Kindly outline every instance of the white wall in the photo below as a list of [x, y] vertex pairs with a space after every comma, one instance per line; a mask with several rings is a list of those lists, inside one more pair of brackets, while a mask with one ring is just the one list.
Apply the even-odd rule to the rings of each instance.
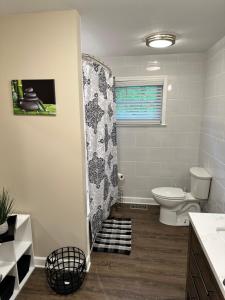
[[207, 53], [206, 70], [204, 105], [200, 150], [200, 163], [212, 174], [213, 178], [211, 188], [210, 198], [206, 210], [213, 212], [225, 212], [225, 37], [214, 45]]
[[[188, 171], [190, 166], [198, 165], [199, 161], [199, 143], [203, 93], [204, 54], [182, 54], [180, 55], [162, 55], [123, 57], [105, 57], [101, 59], [111, 67], [115, 76], [135, 76], [168, 75], [168, 83], [172, 86], [172, 90], [168, 92], [166, 119], [167, 127], [118, 127], [118, 143], [119, 171], [125, 174], [124, 193], [124, 197], [142, 197], [147, 198], [152, 197], [151, 193], [151, 189], [158, 186], [176, 186], [189, 188], [189, 175]], [[158, 71], [150, 72], [145, 69], [151, 61], [157, 61], [161, 69]]]
[[[80, 18], [76, 11], [61, 11], [59, 12], [51, 12], [0, 17], [0, 35], [1, 39], [0, 52], [0, 63], [1, 69], [0, 76], [1, 98], [0, 121], [0, 135], [1, 139], [0, 156], [0, 186], [5, 186], [15, 199], [15, 211], [31, 214], [35, 249], [35, 256], [45, 256], [56, 248], [67, 245], [76, 245], [87, 252], [88, 247], [86, 219], [83, 168], [84, 156], [81, 100], [80, 39]], [[40, 116], [14, 116], [13, 111], [10, 83], [11, 79], [49, 79], [55, 79], [57, 112], [56, 117]]]

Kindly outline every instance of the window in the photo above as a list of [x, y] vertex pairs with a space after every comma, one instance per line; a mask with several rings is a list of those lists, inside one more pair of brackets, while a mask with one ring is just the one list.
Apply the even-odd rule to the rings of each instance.
[[167, 79], [164, 75], [164, 77], [138, 77], [116, 78], [116, 85], [115, 89], [116, 99], [116, 111], [117, 125], [165, 125], [166, 96], [167, 86]]

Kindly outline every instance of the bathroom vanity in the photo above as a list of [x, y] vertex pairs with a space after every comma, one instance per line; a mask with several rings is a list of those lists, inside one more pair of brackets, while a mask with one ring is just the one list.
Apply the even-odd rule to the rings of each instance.
[[225, 299], [225, 286], [223, 282], [225, 278], [225, 214], [190, 213], [190, 224], [189, 239], [188, 260], [187, 273], [186, 296], [186, 300], [221, 300]]

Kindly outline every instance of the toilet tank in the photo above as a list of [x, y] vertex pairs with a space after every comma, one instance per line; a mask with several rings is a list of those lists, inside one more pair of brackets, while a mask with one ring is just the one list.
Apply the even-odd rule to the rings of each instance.
[[211, 180], [212, 178], [210, 174], [203, 168], [199, 167], [192, 167], [191, 169], [190, 167], [191, 183], [191, 195], [198, 199], [204, 200], [208, 199], [210, 187]]

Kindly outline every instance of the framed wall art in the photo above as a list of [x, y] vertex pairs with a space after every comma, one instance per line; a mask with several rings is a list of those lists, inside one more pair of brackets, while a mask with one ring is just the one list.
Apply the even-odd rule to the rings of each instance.
[[53, 79], [37, 79], [33, 80], [11, 80], [11, 86], [13, 105], [13, 110], [15, 115], [56, 115], [56, 108], [55, 87], [55, 83]]

